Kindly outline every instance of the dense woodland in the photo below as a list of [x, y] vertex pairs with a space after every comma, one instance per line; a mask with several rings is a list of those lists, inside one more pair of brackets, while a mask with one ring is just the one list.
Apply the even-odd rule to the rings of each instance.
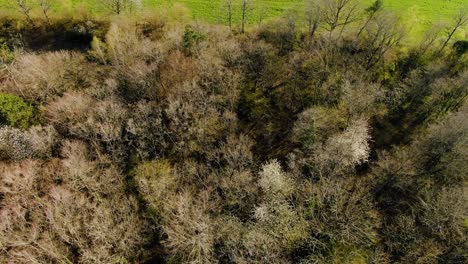
[[234, 28], [188, 21], [181, 10], [166, 10], [164, 16], [122, 15], [104, 19], [77, 14], [73, 17], [1, 17], [0, 26], [0, 263], [406, 263], [467, 263], [468, 87], [468, 42], [453, 38], [459, 30], [466, 29], [467, 15], [463, 11], [444, 27], [431, 29], [420, 42], [412, 46], [402, 45], [405, 31], [395, 15], [383, 9], [379, 2], [364, 10], [356, 9], [346, 0], [334, 0], [324, 4], [310, 2], [300, 15], [290, 11], [280, 18], [250, 28], [244, 33]]

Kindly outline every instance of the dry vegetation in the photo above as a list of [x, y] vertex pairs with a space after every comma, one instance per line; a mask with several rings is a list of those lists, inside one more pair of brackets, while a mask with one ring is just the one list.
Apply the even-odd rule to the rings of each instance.
[[[95, 34], [88, 50], [39, 51], [7, 42], [1, 47], [0, 126], [0, 263], [466, 263], [466, 176], [468, 172], [468, 83], [466, 42], [424, 40], [420, 48], [403, 50], [399, 44], [404, 32], [392, 16], [379, 9], [362, 22], [349, 17], [358, 10], [341, 0], [323, 7], [326, 13], [309, 12], [310, 31], [303, 33], [297, 25], [299, 18], [291, 13], [244, 34], [233, 34], [228, 28], [174, 20], [169, 18], [138, 20], [119, 16], [111, 21], [104, 37]], [[36, 20], [34, 27], [54, 27], [56, 20]], [[327, 32], [315, 32], [314, 26], [325, 26]], [[345, 4], [344, 13], [335, 13], [340, 4]], [[361, 23], [362, 27], [349, 27], [349, 23]]]

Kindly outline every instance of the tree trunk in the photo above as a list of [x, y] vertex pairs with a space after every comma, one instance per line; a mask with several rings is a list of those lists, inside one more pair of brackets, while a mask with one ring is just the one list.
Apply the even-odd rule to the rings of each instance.
[[241, 33], [244, 33], [245, 31], [245, 18], [246, 14], [244, 1], [242, 11], [242, 22], [241, 29]]

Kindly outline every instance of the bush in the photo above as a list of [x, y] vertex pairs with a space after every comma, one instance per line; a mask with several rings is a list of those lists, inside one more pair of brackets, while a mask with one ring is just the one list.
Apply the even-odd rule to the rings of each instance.
[[185, 54], [189, 56], [194, 54], [197, 53], [197, 45], [202, 41], [206, 39], [206, 37], [198, 31], [194, 30], [191, 26], [187, 26], [184, 33], [183, 38], [183, 50]]
[[1, 38], [0, 40], [0, 67], [4, 67], [4, 66], [14, 62], [15, 58], [15, 54], [6, 44], [2, 43]]
[[0, 160], [11, 160], [18, 161], [30, 158], [45, 159], [49, 158], [53, 155], [53, 151], [57, 141], [57, 133], [53, 127], [47, 127], [35, 126], [37, 127], [32, 127], [27, 131], [23, 131], [16, 128], [8, 127], [0, 127]]
[[164, 156], [168, 151], [170, 147], [170, 141], [167, 137], [166, 128], [163, 123], [164, 118], [163, 111], [160, 106], [152, 102], [148, 102], [140, 101], [134, 108], [130, 110], [130, 116], [125, 127], [125, 131], [131, 143], [135, 150], [136, 157], [145, 160]]
[[216, 144], [222, 137], [224, 132], [232, 126], [236, 125], [235, 118], [227, 111], [223, 113], [218, 110], [213, 103], [214, 98], [210, 96], [197, 85], [194, 83], [186, 83], [180, 87], [173, 89], [174, 94], [168, 97], [168, 106], [165, 112], [170, 122], [168, 126], [168, 134], [172, 139], [174, 143], [173, 150], [180, 156], [178, 157], [201, 154], [206, 154], [218, 146]]
[[21, 130], [13, 128], [7, 127], [0, 127], [0, 160], [23, 160], [28, 158], [32, 158], [33, 154], [31, 147], [31, 143], [27, 137]]
[[458, 41], [457, 41], [453, 44], [453, 48], [458, 56], [462, 56], [464, 54], [468, 52], [468, 41], [460, 40]]
[[36, 109], [31, 105], [27, 103], [21, 98], [15, 95], [0, 92], [0, 124], [26, 129], [30, 126], [38, 123], [36, 116]]

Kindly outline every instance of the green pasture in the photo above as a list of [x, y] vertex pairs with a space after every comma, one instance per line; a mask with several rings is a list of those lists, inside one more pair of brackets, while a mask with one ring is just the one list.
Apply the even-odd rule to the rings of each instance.
[[[440, 23], [449, 23], [454, 15], [462, 8], [468, 8], [468, 1], [464, 0], [386, 0], [384, 6], [397, 14], [408, 28], [408, 35], [410, 39], [416, 39], [422, 36], [423, 32], [435, 24]], [[142, 8], [148, 10], [171, 6], [177, 3], [181, 4], [188, 8], [192, 17], [197, 20], [205, 21], [213, 23], [226, 23], [226, 13], [223, 6], [224, 0], [141, 0]], [[248, 23], [252, 25], [271, 18], [276, 17], [288, 10], [296, 10], [300, 15], [303, 5], [303, 0], [251, 0], [252, 4], [248, 16]], [[56, 4], [54, 8], [55, 13], [66, 12], [72, 12], [79, 9], [86, 10], [96, 15], [109, 13], [103, 4], [104, 0], [55, 0]], [[11, 11], [11, 3], [15, 0], [0, 0], [0, 7], [5, 11]], [[241, 0], [236, 0], [234, 22], [239, 24], [240, 18], [240, 4]], [[369, 6], [375, 0], [360, 0], [363, 9]], [[460, 38], [467, 38], [466, 30], [461, 30], [458, 36]]]

